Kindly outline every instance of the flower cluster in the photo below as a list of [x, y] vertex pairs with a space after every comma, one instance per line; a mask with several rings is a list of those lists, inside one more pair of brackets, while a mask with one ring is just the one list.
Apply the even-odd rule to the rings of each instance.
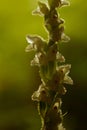
[[42, 121], [42, 126], [41, 130], [64, 130], [63, 125], [62, 127], [63, 114], [62, 116], [61, 106], [62, 102], [61, 101], [61, 96], [65, 94], [67, 90], [66, 89], [64, 85], [64, 84], [68, 84], [72, 85], [73, 83], [73, 81], [69, 75], [70, 69], [71, 69], [71, 65], [69, 64], [62, 64], [65, 62], [65, 58], [64, 57], [59, 51], [59, 43], [62, 42], [67, 42], [71, 39], [64, 33], [64, 20], [61, 18], [60, 17], [57, 11], [57, 7], [58, 9], [61, 8], [63, 6], [70, 5], [68, 4], [70, 3], [65, 0], [48, 0], [48, 3], [44, 3], [40, 1], [38, 2], [38, 6], [36, 10], [33, 11], [33, 14], [39, 15], [44, 17], [44, 24], [46, 29], [48, 33], [48, 41], [47, 41], [40, 36], [36, 35], [27, 35], [26, 39], [29, 44], [28, 45], [26, 48], [26, 52], [35, 51], [35, 56], [31, 63], [32, 66], [36, 66], [35, 65], [39, 67], [39, 71], [41, 79], [42, 82], [37, 91], [34, 92], [31, 99], [38, 102], [38, 111], [41, 117]]

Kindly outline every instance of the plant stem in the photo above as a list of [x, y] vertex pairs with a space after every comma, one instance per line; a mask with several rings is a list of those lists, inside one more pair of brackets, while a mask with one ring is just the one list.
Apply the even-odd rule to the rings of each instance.
[[44, 22], [46, 30], [47, 28], [48, 34], [48, 41], [44, 40], [44, 39], [37, 35], [28, 35], [26, 39], [27, 39], [28, 43], [30, 43], [26, 49], [26, 51], [30, 51], [32, 50], [36, 51], [35, 56], [31, 63], [32, 65], [36, 65], [39, 67], [39, 71], [42, 83], [40, 85], [38, 90], [34, 92], [32, 96], [32, 100], [37, 101], [38, 105], [38, 112], [41, 118], [42, 124], [41, 130], [65, 130], [65, 128], [63, 128], [63, 116], [61, 108], [62, 103], [61, 98], [66, 92], [66, 88], [64, 86], [65, 82], [67, 84], [73, 84], [73, 82], [71, 78], [68, 75], [70, 71], [71, 65], [67, 64], [62, 65], [63, 62], [65, 62], [65, 59], [59, 51], [59, 43], [62, 42], [67, 42], [69, 41], [69, 37], [65, 35], [64, 30], [64, 24], [63, 26], [64, 20], [59, 17], [59, 12], [58, 14], [57, 7], [58, 9], [61, 7], [70, 3], [65, 0], [48, 0], [48, 5], [45, 3], [39, 1], [38, 4], [38, 8], [32, 12], [34, 13], [32, 14], [38, 14], [44, 17]]

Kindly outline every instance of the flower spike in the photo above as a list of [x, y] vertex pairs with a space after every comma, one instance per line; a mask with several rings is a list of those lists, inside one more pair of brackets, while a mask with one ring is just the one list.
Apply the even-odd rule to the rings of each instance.
[[[45, 39], [40, 36], [36, 35], [27, 35], [26, 38], [28, 45], [26, 48], [26, 52], [35, 51], [35, 56], [31, 62], [32, 67], [33, 66], [37, 66], [39, 68], [39, 72], [41, 80], [41, 86], [40, 84], [38, 90], [33, 93], [31, 99], [32, 97], [32, 100], [37, 102], [38, 106], [38, 112], [41, 118], [42, 124], [41, 130], [65, 130], [65, 128], [63, 126], [63, 116], [61, 108], [62, 102], [62, 96], [66, 94], [67, 90], [65, 86], [65, 84], [72, 85], [73, 83], [73, 81], [69, 75], [71, 67], [71, 65], [69, 64], [64, 64], [65, 60], [64, 56], [60, 53], [59, 48], [59, 44], [65, 42], [69, 42], [70, 38], [64, 33], [64, 21], [60, 16], [58, 12], [60, 8], [61, 7], [69, 5], [69, 2], [66, 0], [47, 0], [48, 2], [49, 3], [44, 3], [40, 1], [38, 2], [38, 6], [36, 10], [34, 10], [32, 14], [39, 15], [44, 17], [44, 25], [48, 33], [48, 40], [43, 40]], [[58, 7], [58, 11], [57, 9]]]

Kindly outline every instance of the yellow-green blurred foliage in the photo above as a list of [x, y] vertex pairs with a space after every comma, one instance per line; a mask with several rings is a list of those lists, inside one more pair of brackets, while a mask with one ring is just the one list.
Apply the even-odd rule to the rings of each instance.
[[[4, 0], [0, 2], [0, 130], [29, 130], [40, 129], [40, 120], [36, 110], [36, 106], [32, 103], [31, 99], [31, 95], [33, 91], [37, 89], [40, 82], [38, 71], [37, 67], [30, 67], [30, 60], [33, 58], [34, 54], [33, 52], [27, 53], [25, 51], [25, 47], [28, 45], [25, 38], [27, 34], [38, 34], [42, 36], [47, 39], [47, 34], [43, 26], [43, 18], [38, 16], [32, 16], [31, 11], [37, 7], [37, 0]], [[60, 16], [65, 19], [65, 32], [70, 36], [71, 40], [69, 43], [64, 43], [60, 45], [60, 52], [64, 55], [66, 59], [66, 63], [72, 63], [71, 76], [74, 81], [74, 86], [67, 86], [68, 90], [67, 94], [63, 98], [64, 102], [63, 107], [64, 112], [68, 111], [70, 113], [66, 115], [64, 120], [66, 128], [72, 130], [78, 130], [87, 128], [86, 122], [87, 114], [87, 93], [86, 95], [87, 89], [87, 62], [87, 1], [79, 0], [70, 0], [71, 6], [64, 8], [60, 9]]]

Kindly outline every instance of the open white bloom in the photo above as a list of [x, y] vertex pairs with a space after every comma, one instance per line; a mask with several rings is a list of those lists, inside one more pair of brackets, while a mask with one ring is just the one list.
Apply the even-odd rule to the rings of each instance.
[[40, 12], [40, 8], [38, 6], [37, 9], [36, 9], [31, 13], [34, 15], [38, 15], [42, 16], [44, 15]]
[[71, 77], [68, 76], [69, 72], [70, 72], [71, 66], [70, 64], [66, 64], [68, 65], [63, 65], [59, 67], [58, 68], [58, 72], [60, 73], [61, 81], [62, 82], [67, 84], [71, 84], [72, 86], [73, 82], [73, 79], [72, 81]]
[[64, 32], [63, 34], [62, 32], [61, 37], [62, 42], [69, 42], [70, 41], [70, 37], [67, 36], [67, 34], [66, 36]]
[[36, 52], [42, 51], [45, 45], [46, 45], [46, 41], [41, 37], [37, 35], [32, 35], [34, 36], [30, 35], [27, 35], [26, 39], [29, 44], [26, 49], [27, 52], [34, 50], [38, 51]]
[[70, 5], [70, 2], [66, 0], [61, 0], [60, 8], [62, 6], [66, 6]]
[[67, 65], [62, 65], [57, 68], [57, 70], [65, 75], [67, 73], [68, 74], [70, 72], [71, 66], [70, 64], [65, 64]]
[[73, 81], [69, 75], [68, 77], [67, 73], [64, 78], [63, 83], [64, 83], [68, 84], [73, 85]]
[[48, 101], [49, 95], [48, 90], [49, 89], [45, 87], [47, 86], [45, 86], [42, 84], [40, 85], [38, 90], [34, 92], [31, 98], [33, 99], [31, 100], [38, 101]]
[[56, 57], [57, 61], [60, 62], [65, 62], [65, 58], [64, 57], [61, 53], [57, 52]]

